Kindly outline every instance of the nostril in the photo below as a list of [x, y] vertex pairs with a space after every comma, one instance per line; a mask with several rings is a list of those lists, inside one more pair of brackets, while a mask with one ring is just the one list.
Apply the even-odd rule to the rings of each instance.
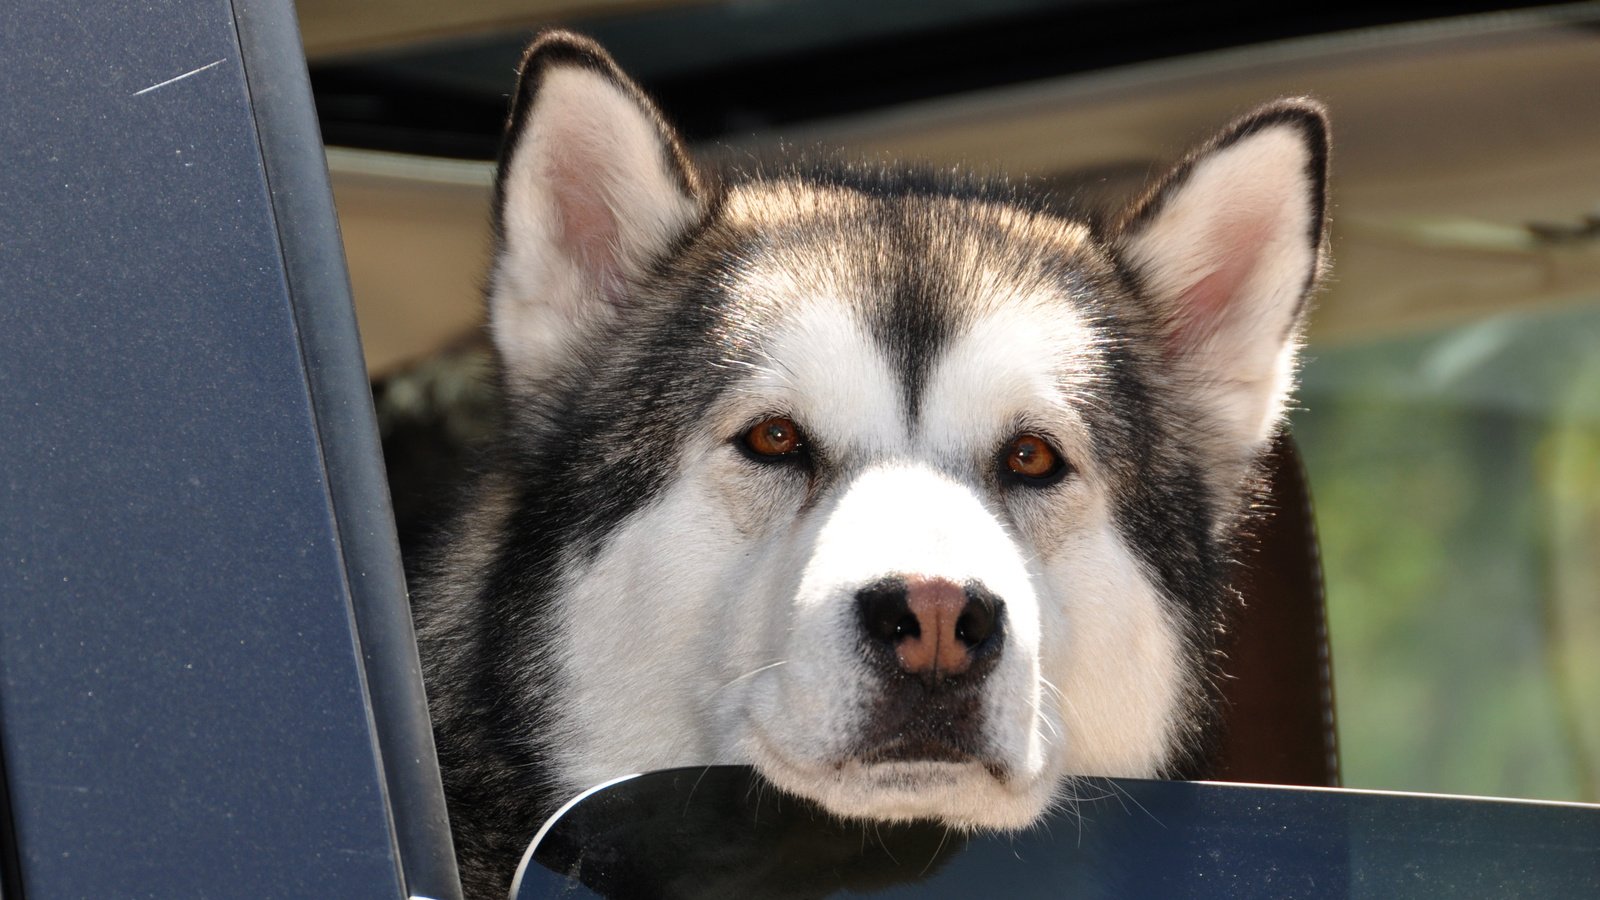
[[982, 642], [988, 635], [992, 629], [992, 620], [988, 619], [980, 609], [964, 613], [958, 620], [956, 624], [956, 637], [970, 647]]
[[984, 643], [994, 634], [1001, 604], [999, 598], [980, 583], [968, 582], [964, 588], [966, 603], [955, 625], [955, 637], [970, 648], [975, 648]]
[[859, 590], [856, 596], [863, 626], [869, 635], [891, 644], [905, 638], [919, 637], [921, 633], [920, 623], [908, 605], [908, 588], [903, 580], [896, 578], [887, 578]]

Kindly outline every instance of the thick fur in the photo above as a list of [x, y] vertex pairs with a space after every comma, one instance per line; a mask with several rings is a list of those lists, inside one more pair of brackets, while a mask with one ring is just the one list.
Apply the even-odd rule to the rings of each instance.
[[[1100, 228], [1050, 215], [1001, 186], [907, 171], [842, 167], [742, 176], [708, 188], [652, 105], [595, 44], [567, 33], [544, 34], [525, 57], [496, 194], [498, 248], [488, 298], [509, 423], [496, 459], [414, 585], [418, 628], [455, 835], [470, 897], [499, 897], [540, 818], [582, 787], [629, 772], [692, 764], [752, 763], [772, 782], [843, 815], [887, 819], [930, 817], [967, 827], [1022, 828], [1060, 797], [1071, 775], [1155, 776], [1188, 771], [1204, 756], [1213, 717], [1216, 640], [1229, 612], [1228, 555], [1260, 454], [1280, 425], [1306, 305], [1323, 265], [1327, 130], [1321, 108], [1305, 100], [1278, 101], [1240, 120], [1186, 159], [1119, 218]], [[1002, 604], [991, 670], [954, 691], [922, 694], [864, 638], [856, 598], [883, 579], [915, 577], [979, 586]], [[1003, 470], [1004, 447], [1019, 433], [1042, 436], [1068, 464], [1054, 483], [1021, 483]], [[770, 416], [789, 417], [805, 435], [807, 453], [774, 463], [743, 449], [744, 432]]]

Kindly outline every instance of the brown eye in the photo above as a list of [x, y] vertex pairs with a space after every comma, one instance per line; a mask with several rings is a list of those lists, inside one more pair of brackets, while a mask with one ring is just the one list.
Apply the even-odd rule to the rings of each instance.
[[750, 452], [760, 457], [788, 457], [802, 450], [803, 444], [798, 427], [791, 419], [784, 417], [773, 417], [763, 420], [752, 427], [744, 434], [744, 443]]
[[1067, 466], [1052, 446], [1041, 437], [1031, 434], [1023, 434], [1013, 439], [1004, 451], [1004, 465], [1009, 472], [1024, 482], [1038, 486], [1052, 484], [1065, 474]]

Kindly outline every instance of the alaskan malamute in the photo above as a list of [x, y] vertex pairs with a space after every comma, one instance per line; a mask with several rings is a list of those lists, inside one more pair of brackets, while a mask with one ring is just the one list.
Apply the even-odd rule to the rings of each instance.
[[525, 55], [495, 193], [496, 251], [487, 296], [507, 420], [498, 454], [414, 587], [419, 636], [455, 835], [470, 897], [499, 897], [540, 818], [577, 790], [626, 773], [694, 764], [750, 763], [775, 785], [845, 816], [891, 820], [930, 816], [963, 827], [1017, 828], [1039, 817], [1074, 774], [1150, 777], [1194, 772], [1208, 745], [1218, 633], [1230, 610], [1227, 555], [1254, 481], [1256, 459], [1280, 427], [1305, 309], [1323, 266], [1327, 129], [1322, 108], [1304, 99], [1273, 102], [1232, 124], [1173, 169], [1121, 215], [1094, 224], [1055, 216], [1002, 184], [913, 170], [833, 164], [706, 180], [652, 104], [595, 43], [567, 33], [545, 33]]

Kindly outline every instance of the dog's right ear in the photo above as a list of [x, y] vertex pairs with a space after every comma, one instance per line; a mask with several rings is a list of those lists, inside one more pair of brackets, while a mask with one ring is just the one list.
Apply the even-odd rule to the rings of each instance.
[[643, 93], [595, 42], [569, 32], [551, 31], [540, 35], [524, 54], [495, 190], [496, 255], [488, 290], [490, 327], [512, 385], [535, 383], [560, 368], [583, 343], [625, 313], [633, 283], [702, 216], [704, 193], [678, 137]]

